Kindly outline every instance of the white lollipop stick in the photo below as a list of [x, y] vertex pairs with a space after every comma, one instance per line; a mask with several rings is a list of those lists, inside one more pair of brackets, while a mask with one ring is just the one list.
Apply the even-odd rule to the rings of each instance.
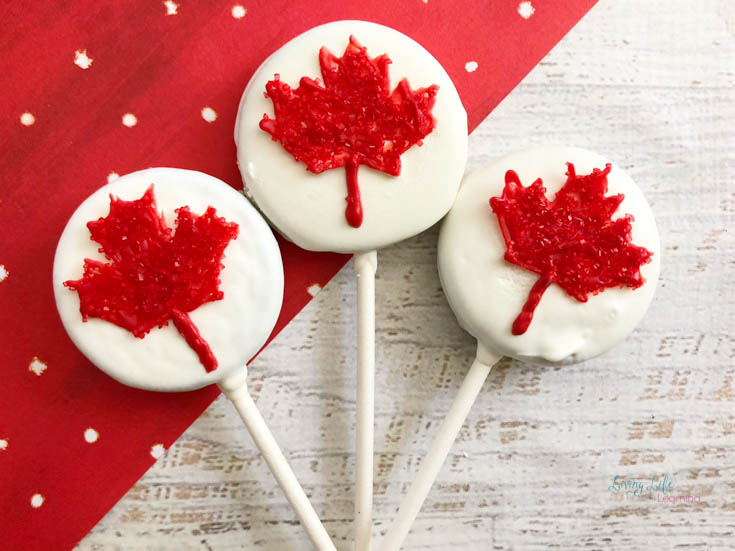
[[447, 415], [441, 425], [430, 449], [423, 461], [419, 472], [405, 497], [393, 522], [380, 547], [380, 551], [396, 551], [400, 549], [406, 537], [445, 461], [453, 444], [469, 413], [492, 367], [502, 357], [488, 351], [478, 343], [477, 355], [470, 368]]
[[228, 399], [232, 402], [246, 426], [252, 438], [269, 467], [273, 475], [298, 517], [315, 547], [320, 551], [336, 551], [335, 547], [288, 463], [251, 396], [246, 383], [247, 370], [243, 369], [222, 382], [218, 385]]
[[355, 524], [355, 547], [357, 551], [370, 551], [372, 544], [373, 470], [374, 430], [375, 342], [375, 276], [377, 268], [377, 251], [355, 254], [354, 267], [357, 278], [357, 303], [358, 311], [357, 336], [358, 340], [357, 391], [356, 453]]

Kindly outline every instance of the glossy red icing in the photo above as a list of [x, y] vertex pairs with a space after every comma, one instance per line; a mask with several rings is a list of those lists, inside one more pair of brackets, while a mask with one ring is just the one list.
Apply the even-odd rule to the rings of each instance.
[[152, 185], [140, 199], [126, 202], [111, 195], [109, 216], [87, 223], [92, 240], [101, 245], [100, 250], [109, 262], [85, 259], [83, 278], [63, 284], [79, 293], [80, 311], [85, 322], [91, 316], [116, 324], [142, 339], [152, 328], [165, 326], [170, 318], [208, 372], [217, 368], [217, 361], [206, 341], [202, 338], [188, 314], [204, 303], [222, 299], [224, 294], [218, 288], [224, 248], [238, 235], [238, 225], [216, 216], [215, 208], [209, 207], [203, 215], [192, 214], [186, 205], [177, 209], [176, 232], [172, 232], [156, 209], [154, 190]]
[[319, 60], [324, 84], [307, 77], [302, 77], [298, 89], [292, 89], [277, 76], [266, 84], [266, 96], [273, 101], [275, 119], [264, 115], [259, 126], [277, 141], [298, 161], [304, 162], [308, 170], [316, 174], [338, 167], [346, 167], [348, 189], [346, 219], [351, 226], [358, 227], [362, 224], [363, 215], [357, 176], [358, 167], [362, 164], [394, 176], [399, 175], [401, 168], [400, 155], [415, 144], [421, 145], [421, 140], [435, 128], [435, 120], [431, 113], [439, 86], [435, 85], [413, 91], [404, 77], [391, 94], [388, 67], [391, 62], [386, 53], [373, 59], [368, 56], [365, 48], [352, 36], [342, 57], [338, 58], [324, 47], [320, 49]]
[[490, 198], [490, 204], [497, 217], [506, 245], [505, 260], [542, 276], [533, 287], [525, 304], [512, 326], [513, 335], [524, 334], [532, 321], [533, 313], [545, 291], [551, 283], [557, 283], [569, 295], [581, 302], [609, 287], [640, 287], [644, 282], [639, 267], [650, 261], [653, 253], [632, 243], [631, 232], [633, 217], [628, 214], [613, 220], [613, 215], [624, 198], [622, 194], [607, 196], [607, 176], [612, 168], [608, 163], [604, 170], [595, 169], [589, 175], [576, 175], [573, 163], [568, 163], [567, 181], [557, 193], [553, 201], [548, 200], [540, 178], [527, 187], [522, 186], [517, 174], [511, 170], [506, 171], [503, 196]]

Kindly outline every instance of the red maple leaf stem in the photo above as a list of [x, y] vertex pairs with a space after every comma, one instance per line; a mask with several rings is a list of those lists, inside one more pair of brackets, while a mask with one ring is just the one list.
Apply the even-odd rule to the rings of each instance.
[[345, 164], [347, 186], [348, 194], [346, 198], [347, 204], [345, 214], [347, 221], [351, 226], [356, 228], [360, 227], [363, 221], [363, 212], [359, 187], [357, 178], [359, 163], [354, 156], [350, 156]]
[[546, 290], [552, 282], [552, 280], [541, 276], [536, 282], [530, 290], [528, 298], [523, 307], [520, 313], [513, 322], [512, 329], [513, 335], [520, 335], [526, 332], [533, 318], [534, 312]]
[[211, 349], [206, 341], [200, 334], [197, 328], [187, 313], [175, 309], [171, 311], [171, 318], [176, 328], [196, 354], [207, 372], [213, 371], [217, 368], [218, 363]]

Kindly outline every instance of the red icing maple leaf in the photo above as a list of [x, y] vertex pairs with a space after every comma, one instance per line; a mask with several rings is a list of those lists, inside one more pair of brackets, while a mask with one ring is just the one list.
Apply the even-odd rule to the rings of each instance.
[[512, 332], [516, 335], [524, 334], [531, 322], [533, 313], [545, 291], [552, 282], [556, 283], [569, 295], [581, 302], [586, 302], [590, 294], [596, 294], [609, 287], [639, 287], [645, 282], [640, 273], [640, 266], [650, 261], [652, 252], [631, 243], [632, 216], [628, 214], [613, 221], [613, 215], [624, 198], [622, 194], [607, 197], [607, 177], [612, 167], [608, 163], [604, 170], [594, 169], [590, 175], [577, 176], [572, 163], [567, 163], [567, 181], [551, 202], [546, 198], [545, 189], [540, 178], [527, 187], [522, 186], [517, 174], [511, 170], [506, 171], [503, 196], [490, 198], [490, 205], [497, 216], [506, 245], [505, 260], [542, 276], [531, 290], [521, 312], [513, 323]]
[[92, 239], [101, 245], [100, 251], [111, 262], [105, 263], [85, 258], [83, 279], [64, 282], [65, 286], [78, 292], [83, 320], [96, 317], [115, 324], [142, 338], [153, 328], [166, 326], [170, 318], [189, 346], [196, 352], [207, 372], [216, 369], [217, 361], [207, 343], [201, 336], [188, 314], [204, 303], [222, 299], [224, 294], [218, 289], [223, 253], [230, 240], [237, 237], [238, 225], [216, 216], [216, 210], [209, 206], [203, 215], [192, 214], [186, 205], [177, 209], [176, 232], [166, 226], [163, 216], [157, 212], [152, 185], [139, 200], [124, 201], [111, 195], [109, 216], [87, 223]]
[[371, 59], [363, 48], [352, 35], [342, 57], [338, 58], [323, 46], [318, 54], [324, 86], [317, 80], [302, 76], [298, 89], [292, 89], [285, 83], [280, 81], [278, 74], [266, 84], [266, 96], [273, 101], [275, 119], [264, 115], [259, 127], [267, 132], [297, 160], [305, 163], [308, 170], [316, 174], [338, 167], [346, 168], [348, 193], [345, 215], [350, 226], [359, 227], [362, 223], [363, 215], [357, 178], [358, 167], [362, 164], [394, 176], [399, 175], [401, 167], [400, 156], [414, 144], [421, 145], [421, 140], [435, 128], [435, 120], [431, 113], [439, 86], [435, 85], [413, 91], [404, 77], [390, 93], [388, 66], [392, 61], [385, 54]]

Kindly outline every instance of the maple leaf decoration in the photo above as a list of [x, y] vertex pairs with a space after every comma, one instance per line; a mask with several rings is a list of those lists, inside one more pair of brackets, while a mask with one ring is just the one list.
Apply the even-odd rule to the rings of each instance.
[[528, 299], [512, 326], [513, 335], [524, 334], [531, 323], [534, 311], [546, 290], [552, 282], [556, 283], [569, 295], [581, 302], [609, 287], [640, 287], [645, 282], [639, 268], [650, 261], [652, 252], [631, 243], [632, 216], [628, 214], [613, 220], [612, 216], [624, 198], [623, 194], [607, 196], [607, 176], [612, 168], [608, 163], [604, 170], [594, 169], [591, 174], [580, 176], [576, 174], [573, 163], [567, 163], [567, 180], [551, 202], [546, 197], [546, 191], [540, 178], [527, 187], [521, 185], [518, 175], [512, 169], [506, 172], [503, 196], [490, 198], [490, 204], [497, 217], [506, 245], [505, 260], [541, 276], [531, 289]]
[[431, 113], [439, 86], [433, 85], [413, 91], [404, 77], [391, 94], [388, 67], [391, 61], [386, 54], [371, 59], [355, 37], [351, 36], [342, 58], [338, 58], [323, 46], [319, 51], [319, 60], [324, 86], [317, 80], [302, 76], [298, 89], [292, 89], [280, 79], [278, 74], [266, 84], [266, 97], [273, 101], [275, 119], [264, 115], [259, 127], [265, 131], [298, 161], [304, 162], [308, 170], [316, 174], [341, 166], [346, 168], [348, 193], [345, 215], [350, 226], [358, 227], [362, 224], [363, 214], [357, 177], [358, 167], [362, 164], [396, 177], [401, 171], [400, 156], [414, 144], [421, 145], [423, 140], [435, 127], [435, 120]]
[[201, 215], [192, 214], [186, 205], [177, 209], [176, 232], [167, 227], [162, 215], [157, 213], [153, 185], [138, 200], [124, 201], [111, 195], [109, 216], [87, 223], [92, 240], [101, 245], [100, 251], [110, 262], [85, 259], [82, 279], [63, 282], [66, 287], [79, 293], [81, 318], [96, 317], [115, 324], [142, 338], [153, 328], [167, 325], [169, 318], [209, 372], [217, 368], [217, 361], [208, 344], [201, 336], [188, 314], [206, 302], [223, 299], [223, 293], [218, 288], [224, 250], [230, 241], [238, 236], [238, 225], [216, 216], [216, 210], [211, 206]]

